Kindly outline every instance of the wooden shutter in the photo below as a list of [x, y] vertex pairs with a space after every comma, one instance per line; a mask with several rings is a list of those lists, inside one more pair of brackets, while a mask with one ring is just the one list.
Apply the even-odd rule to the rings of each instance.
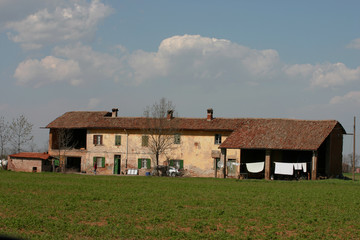
[[102, 163], [101, 167], [105, 167], [105, 157], [102, 157]]
[[148, 136], [142, 136], [142, 146], [148, 146]]
[[115, 138], [115, 145], [117, 146], [121, 145], [121, 135], [116, 135]]
[[146, 166], [147, 164], [147, 169], [150, 169], [151, 167], [151, 160], [149, 159], [147, 159], [147, 163]]
[[97, 144], [96, 141], [96, 135], [94, 135], [93, 138], [93, 144], [96, 145]]
[[141, 169], [142, 165], [142, 159], [138, 159], [138, 169]]
[[179, 133], [175, 133], [177, 134], [174, 134], [174, 144], [180, 144], [181, 142], [181, 135]]
[[180, 165], [180, 169], [183, 169], [183, 160], [179, 160]]

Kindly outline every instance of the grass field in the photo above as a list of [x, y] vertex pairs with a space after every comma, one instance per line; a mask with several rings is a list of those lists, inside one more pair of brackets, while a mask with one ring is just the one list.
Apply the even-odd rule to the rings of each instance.
[[97, 176], [70, 174], [38, 173], [37, 174], [0, 171], [0, 235], [8, 235], [28, 239], [360, 239], [360, 182], [348, 180], [292, 181], [237, 180], [231, 179], [143, 177]]

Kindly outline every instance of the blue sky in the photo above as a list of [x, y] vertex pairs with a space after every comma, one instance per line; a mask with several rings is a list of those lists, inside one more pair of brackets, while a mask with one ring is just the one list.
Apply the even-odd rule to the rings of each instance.
[[[281, 1], [217, 1], [205, 0], [191, 1], [89, 0], [0, 0], [0, 115], [9, 120], [23, 113], [34, 125], [34, 133], [38, 147], [46, 143], [48, 131], [40, 128], [67, 111], [90, 110], [110, 110], [114, 107], [119, 108], [119, 116], [141, 116], [145, 107], [164, 97], [172, 101], [176, 106], [179, 117], [205, 117], [207, 108], [213, 108], [215, 117], [247, 117], [317, 119], [335, 119], [341, 122], [348, 132], [352, 132], [353, 116], [360, 117], [360, 24], [360, 1]], [[344, 152], [352, 152], [351, 137], [346, 136]]]

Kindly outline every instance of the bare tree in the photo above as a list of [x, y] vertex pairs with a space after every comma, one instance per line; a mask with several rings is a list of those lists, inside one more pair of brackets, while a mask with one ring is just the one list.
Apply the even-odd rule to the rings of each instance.
[[[65, 171], [64, 160], [66, 155], [66, 151], [73, 149], [76, 145], [77, 143], [72, 139], [74, 139], [74, 135], [72, 130], [70, 129], [54, 129], [53, 138], [54, 143], [53, 148], [58, 150], [58, 158], [62, 163], [62, 171]], [[53, 172], [55, 169], [54, 163], [53, 162]]]
[[5, 155], [5, 148], [8, 143], [10, 139], [9, 124], [6, 122], [5, 121], [4, 117], [0, 117], [0, 158], [3, 158]]
[[144, 116], [145, 116], [147, 120], [146, 133], [149, 138], [148, 143], [148, 148], [155, 156], [156, 164], [156, 168], [159, 164], [159, 158], [161, 154], [166, 154], [167, 151], [171, 149], [174, 142], [174, 134], [179, 133], [178, 123], [177, 119], [173, 118], [175, 106], [173, 105], [171, 101], [167, 101], [164, 97], [158, 102], [154, 103], [151, 107], [147, 106], [144, 112]]
[[33, 138], [32, 131], [33, 124], [29, 123], [25, 116], [21, 115], [21, 116], [15, 119], [13, 119], [10, 125], [10, 137], [11, 135], [10, 141], [13, 147], [14, 151], [21, 152], [23, 148], [23, 145], [28, 144], [32, 141]]

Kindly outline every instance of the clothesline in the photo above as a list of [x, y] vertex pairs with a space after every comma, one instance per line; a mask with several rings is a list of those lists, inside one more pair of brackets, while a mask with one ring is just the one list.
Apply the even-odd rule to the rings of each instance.
[[[312, 162], [298, 162], [294, 163], [278, 162], [274, 162], [275, 166], [275, 170], [274, 172], [275, 174], [286, 175], [292, 175], [294, 174], [294, 170], [302, 170], [303, 172], [307, 172], [307, 164]], [[258, 173], [264, 170], [265, 161], [260, 161], [262, 162], [242, 163], [238, 163], [235, 165], [242, 165], [246, 164], [246, 167], [249, 173]]]

